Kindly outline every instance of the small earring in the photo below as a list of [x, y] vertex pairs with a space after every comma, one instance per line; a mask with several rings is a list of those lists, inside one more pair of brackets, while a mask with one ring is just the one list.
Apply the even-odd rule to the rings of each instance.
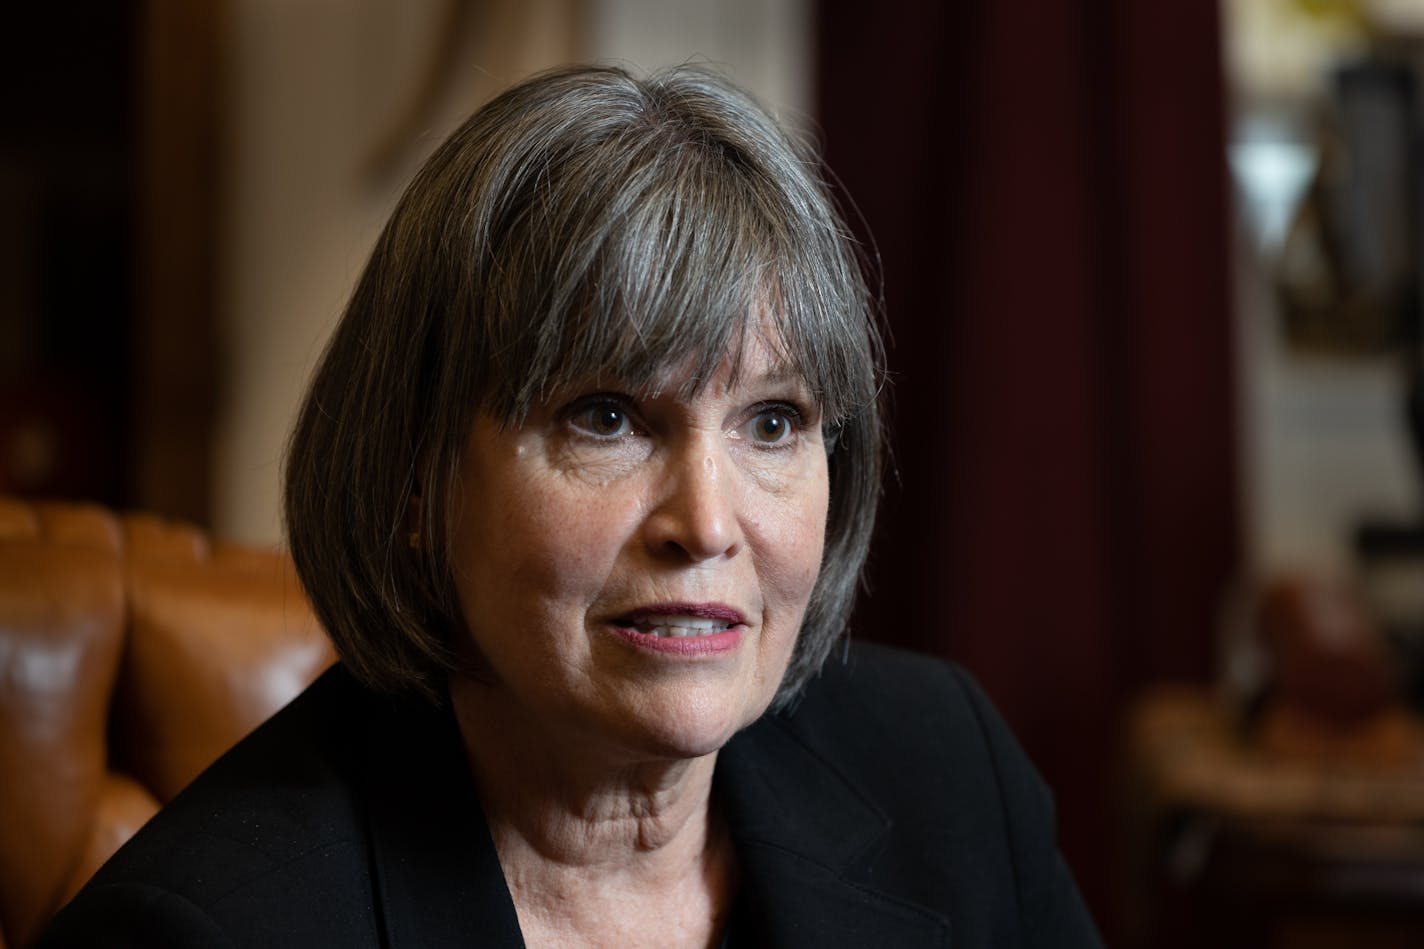
[[417, 531], [411, 531], [408, 535], [408, 545], [411, 550], [420, 550], [420, 533]]

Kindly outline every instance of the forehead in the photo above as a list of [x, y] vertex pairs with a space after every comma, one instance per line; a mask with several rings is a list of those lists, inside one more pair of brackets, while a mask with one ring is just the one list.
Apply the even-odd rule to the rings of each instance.
[[716, 355], [701, 351], [673, 355], [661, 362], [635, 368], [631, 373], [605, 369], [558, 380], [544, 394], [545, 401], [586, 388], [616, 388], [651, 397], [673, 396], [683, 400], [693, 400], [705, 394], [719, 395], [753, 386], [795, 386], [811, 398], [813, 387], [782, 344], [778, 331], [767, 321], [760, 319], [748, 325], [740, 337]]
[[690, 398], [704, 394], [721, 395], [746, 389], [770, 386], [794, 386], [810, 396], [810, 386], [803, 374], [794, 364], [777, 337], [754, 328], [745, 336], [738, 347], [725, 353], [708, 377], [700, 378], [686, 366], [665, 374], [663, 389]]

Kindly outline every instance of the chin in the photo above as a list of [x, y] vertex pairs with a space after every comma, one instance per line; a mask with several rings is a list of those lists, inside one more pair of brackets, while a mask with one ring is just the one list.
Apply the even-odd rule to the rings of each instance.
[[661, 757], [689, 759], [716, 753], [739, 731], [757, 718], [769, 703], [769, 699], [751, 710], [728, 707], [714, 700], [698, 701], [681, 701], [673, 707], [640, 722], [649, 751]]

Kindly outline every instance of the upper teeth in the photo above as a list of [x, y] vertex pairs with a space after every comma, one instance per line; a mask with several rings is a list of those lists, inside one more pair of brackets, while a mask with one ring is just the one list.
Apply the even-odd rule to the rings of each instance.
[[637, 624], [645, 633], [662, 637], [690, 637], [706, 636], [727, 630], [732, 625], [726, 621], [700, 617], [657, 615], [650, 615], [640, 619]]

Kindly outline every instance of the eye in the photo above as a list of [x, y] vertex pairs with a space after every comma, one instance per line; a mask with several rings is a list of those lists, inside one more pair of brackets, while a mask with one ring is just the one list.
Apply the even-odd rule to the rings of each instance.
[[568, 416], [569, 425], [581, 433], [601, 439], [614, 439], [635, 433], [635, 428], [629, 410], [619, 401], [610, 397], [601, 397], [574, 405]]
[[773, 405], [761, 407], [748, 423], [746, 431], [751, 441], [762, 446], [769, 447], [785, 445], [791, 441], [795, 434], [801, 414], [789, 405]]

